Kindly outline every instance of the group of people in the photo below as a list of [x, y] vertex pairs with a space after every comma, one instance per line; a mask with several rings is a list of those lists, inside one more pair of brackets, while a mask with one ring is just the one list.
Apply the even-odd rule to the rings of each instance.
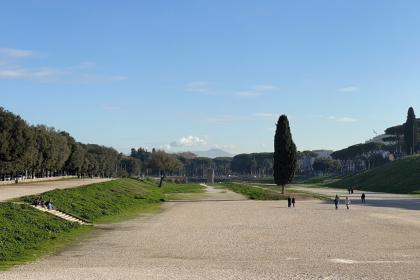
[[[291, 197], [289, 195], [287, 200], [288, 202], [288, 208], [295, 207], [295, 201], [296, 203], [295, 197]], [[334, 199], [335, 209], [338, 210], [338, 207], [340, 202], [340, 198], [337, 193]], [[347, 210], [349, 210], [350, 209], [351, 201], [349, 197], [347, 196], [346, 195], [344, 202], [346, 206]], [[361, 198], [362, 205], [366, 203], [366, 197], [365, 193], [362, 193]], [[354, 194], [354, 190], [353, 187], [349, 187], [348, 190], [349, 194]]]
[[295, 206], [295, 197], [292, 197], [292, 199], [289, 195], [288, 200], [288, 207], [291, 208], [293, 204], [293, 209]]
[[52, 204], [51, 200], [45, 201], [39, 197], [33, 201], [32, 205], [36, 206], [40, 206], [49, 210], [54, 210], [55, 208], [56, 207]]
[[[340, 199], [337, 193], [334, 199], [335, 208], [337, 211], [339, 203]], [[345, 200], [345, 204], [348, 211], [351, 203], [351, 201], [348, 196], [346, 196]], [[362, 193], [361, 198], [362, 205], [366, 203], [366, 197], [365, 193]], [[354, 193], [354, 189], [351, 187], [349, 187], [348, 190], [349, 194], [353, 194]]]

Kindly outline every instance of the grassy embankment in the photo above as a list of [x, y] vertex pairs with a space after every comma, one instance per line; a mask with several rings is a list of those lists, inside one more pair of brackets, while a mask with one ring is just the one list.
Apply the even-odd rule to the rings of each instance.
[[[194, 192], [199, 193], [204, 191], [200, 185], [187, 185], [165, 184], [162, 188], [158, 188], [155, 182], [147, 180], [141, 181], [130, 179], [120, 179], [112, 181], [69, 189], [49, 191], [40, 195], [44, 200], [51, 200], [58, 209], [88, 221], [97, 223], [112, 222], [134, 217], [141, 213], [149, 212], [158, 209], [161, 202], [174, 193], [178, 194]], [[22, 204], [0, 203], [0, 270], [10, 266], [35, 259], [39, 256], [65, 246], [85, 233], [91, 230], [93, 226], [82, 226], [78, 224], [65, 221]], [[39, 195], [22, 197], [19, 201], [30, 202]]]
[[92, 227], [88, 226], [81, 226], [76, 223], [68, 222], [50, 215], [46, 214], [26, 205], [10, 203], [0, 203], [0, 270], [1, 270], [20, 263], [33, 260], [46, 253], [60, 249], [63, 245], [75, 240], [83, 234], [89, 232]]
[[328, 200], [330, 198], [323, 195], [310, 192], [301, 191], [295, 190], [292, 188], [285, 188], [285, 194], [281, 194], [281, 190], [278, 186], [273, 186], [260, 184], [256, 184], [241, 182], [243, 183], [231, 182], [227, 182], [216, 185], [216, 187], [231, 190], [231, 191], [245, 195], [246, 197], [252, 200], [286, 200], [289, 196], [293, 196], [297, 199], [301, 200], [313, 198], [324, 200]]
[[370, 191], [395, 193], [404, 194], [420, 194], [420, 156], [413, 156], [404, 159], [395, 161], [373, 169], [327, 184], [325, 185], [332, 187], [346, 188], [349, 186], [354, 186], [358, 189]]

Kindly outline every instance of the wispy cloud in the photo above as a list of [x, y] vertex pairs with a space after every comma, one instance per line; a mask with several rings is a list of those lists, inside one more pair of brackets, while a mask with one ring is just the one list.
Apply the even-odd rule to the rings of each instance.
[[44, 80], [59, 76], [63, 72], [57, 69], [44, 68], [34, 69], [18, 67], [11, 67], [9, 68], [0, 69], [0, 79], [37, 79]]
[[256, 114], [252, 114], [256, 117], [265, 118], [273, 119], [277, 119], [279, 116], [279, 114], [269, 113], [254, 113]]
[[30, 57], [34, 55], [34, 52], [30, 50], [26, 50], [9, 48], [0, 48], [0, 55], [1, 57], [12, 58], [21, 58]]
[[359, 90], [360, 89], [356, 86], [345, 86], [347, 87], [342, 87], [337, 90], [340, 92], [347, 93], [358, 92]]
[[226, 115], [222, 116], [219, 116], [209, 117], [205, 120], [208, 120], [206, 121], [212, 124], [227, 124], [234, 123], [245, 120], [246, 118], [238, 116]]
[[254, 90], [259, 91], [271, 91], [277, 89], [277, 87], [272, 85], [256, 85], [254, 88]]
[[277, 87], [270, 85], [258, 85], [251, 87], [247, 89], [239, 90], [228, 90], [224, 89], [216, 88], [214, 83], [206, 81], [193, 81], [184, 85], [184, 91], [192, 93], [197, 93], [209, 95], [220, 95], [242, 97], [246, 98], [253, 97], [257, 97], [265, 94], [276, 89]]
[[93, 70], [96, 70], [96, 63], [89, 61], [75, 65], [66, 67], [53, 67], [49, 66], [39, 67], [33, 67], [21, 63], [26, 58], [34, 56], [34, 52], [30, 50], [24, 50], [8, 48], [0, 48], [0, 79], [6, 79], [33, 80], [45, 82], [50, 81], [83, 82], [81, 83], [98, 82], [107, 82], [127, 80], [127, 77], [122, 75], [102, 74], [94, 73]]
[[336, 122], [345, 123], [352, 123], [357, 122], [360, 120], [350, 117], [343, 117], [329, 116], [328, 119]]

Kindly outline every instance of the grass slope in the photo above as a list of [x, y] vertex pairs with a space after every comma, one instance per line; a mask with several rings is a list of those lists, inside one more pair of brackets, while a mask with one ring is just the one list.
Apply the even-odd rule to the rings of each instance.
[[[119, 179], [116, 180], [69, 189], [58, 189], [43, 193], [41, 196], [43, 200], [51, 200], [56, 207], [60, 210], [91, 222], [103, 222], [115, 216], [124, 215], [128, 212], [133, 212], [159, 205], [163, 198], [162, 192], [154, 186], [132, 179]], [[22, 198], [25, 202], [32, 202], [38, 195], [27, 196]]]
[[327, 186], [346, 188], [349, 186], [355, 186], [359, 189], [371, 191], [407, 194], [420, 194], [420, 156], [413, 156], [404, 159], [395, 161], [374, 169], [369, 170], [343, 179], [329, 184]]
[[41, 255], [54, 250], [74, 239], [82, 233], [89, 231], [91, 227], [83, 227], [76, 223], [68, 222], [37, 210], [29, 206], [21, 204], [5, 203], [0, 203], [0, 269], [4, 269], [10, 266], [27, 261], [32, 260]]

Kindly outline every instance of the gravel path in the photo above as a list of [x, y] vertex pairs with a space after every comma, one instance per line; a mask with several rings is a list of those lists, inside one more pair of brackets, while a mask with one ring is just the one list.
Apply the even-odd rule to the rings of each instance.
[[48, 181], [28, 184], [22, 183], [10, 185], [0, 186], [0, 201], [4, 201], [22, 196], [36, 194], [44, 192], [55, 189], [59, 189], [72, 188], [85, 185], [108, 181], [111, 179], [70, 179], [68, 180]]
[[[353, 205], [350, 210], [334, 210], [332, 205], [316, 201], [297, 202], [297, 207], [291, 210], [284, 206], [285, 202], [263, 201], [212, 201], [166, 203], [162, 212], [113, 225], [99, 226], [91, 237], [58, 254], [27, 265], [16, 267], [6, 272], [0, 272], [0, 279], [40, 279], [49, 280], [70, 279], [203, 279], [420, 279], [420, 213], [416, 211]], [[215, 195], [220, 196], [224, 193], [213, 189]]]

